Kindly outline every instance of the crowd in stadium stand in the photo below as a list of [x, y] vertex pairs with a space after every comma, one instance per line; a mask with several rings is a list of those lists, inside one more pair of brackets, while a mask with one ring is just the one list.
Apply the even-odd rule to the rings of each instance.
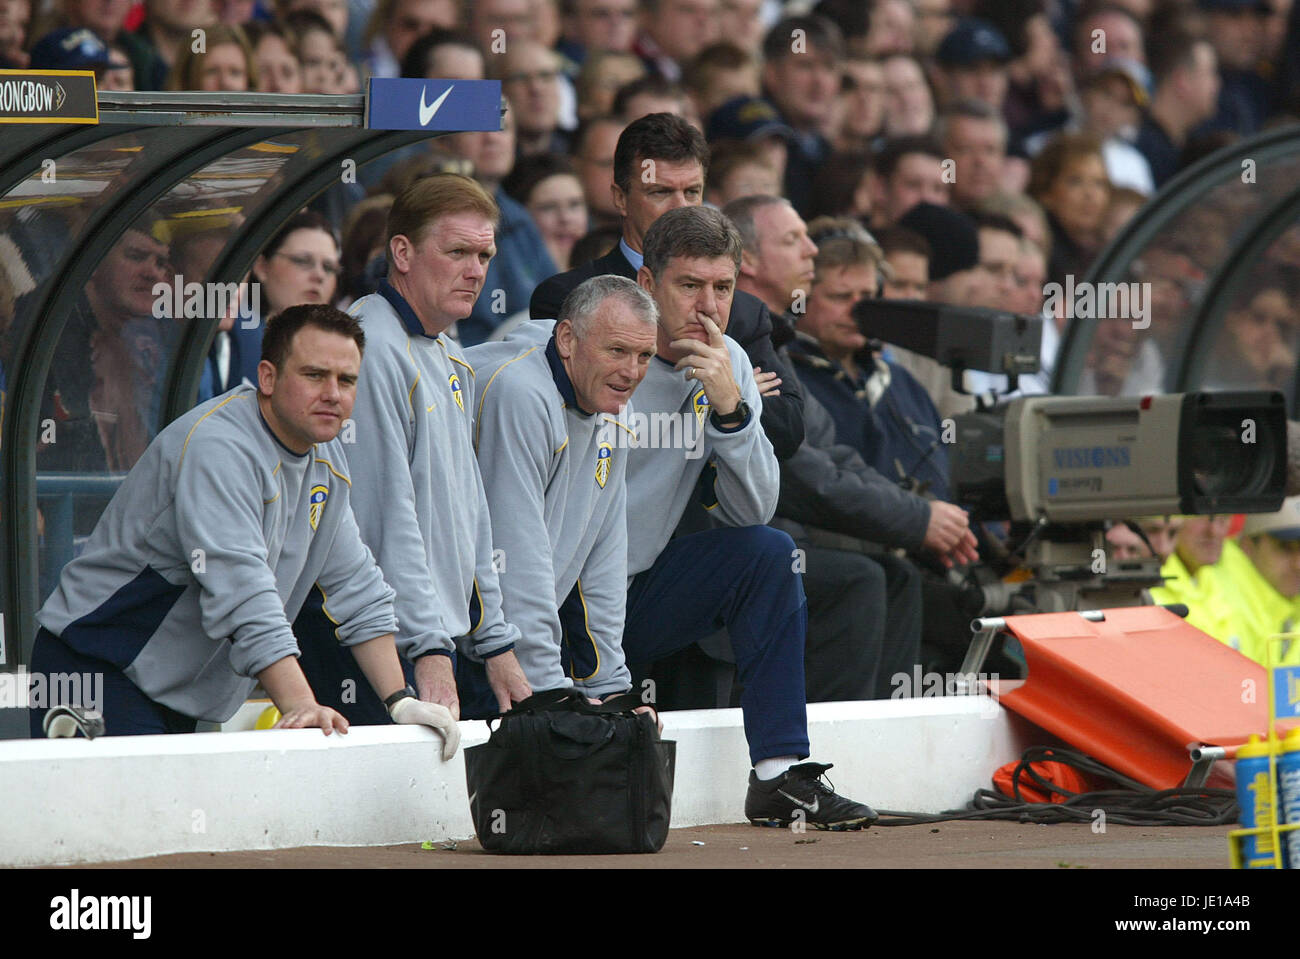
[[[945, 575], [978, 553], [966, 514], [951, 503], [941, 422], [1008, 387], [1004, 377], [967, 372], [964, 393], [934, 360], [868, 339], [849, 315], [854, 301], [874, 295], [1043, 312], [1047, 285], [1076, 283], [1147, 198], [1191, 163], [1226, 144], [1300, 117], [1300, 5], [1287, 0], [825, 0], [815, 4], [752, 0], [347, 0], [56, 0], [0, 0], [0, 68], [94, 69], [101, 89], [358, 93], [368, 77], [499, 79], [509, 105], [501, 132], [450, 134], [366, 165], [284, 225], [253, 266], [263, 316], [301, 301], [345, 304], [375, 290], [384, 273], [385, 213], [406, 186], [435, 172], [460, 171], [479, 179], [501, 209], [496, 255], [473, 312], [454, 329], [464, 347], [500, 338], [538, 311], [535, 292], [549, 278], [639, 243], [626, 189], [615, 189], [617, 147], [628, 125], [654, 114], [678, 116], [707, 141], [700, 194], [666, 188], [660, 211], [701, 201], [722, 208], [738, 226], [745, 248], [739, 288], [754, 298], [764, 351], [803, 406], [803, 436], [783, 445], [763, 415], [783, 466], [778, 521], [807, 553], [810, 663], [819, 637], [855, 632], [878, 655], [869, 672], [851, 677], [831, 663], [808, 669], [810, 699], [886, 697], [903, 660], [956, 669], [970, 616], [969, 596]], [[142, 291], [177, 274], [202, 279], [239, 221], [229, 213], [211, 216], [199, 232], [137, 222], [101, 267], [75, 312], [52, 370], [47, 412], [86, 430], [88, 440], [42, 451], [42, 469], [128, 469], [141, 454], [158, 419], [159, 363], [170, 334], [151, 325]], [[1150, 336], [1135, 336], [1129, 318], [1101, 319], [1079, 390], [1106, 395], [1162, 390], [1182, 307], [1222, 258], [1234, 220], [1228, 199], [1202, 208], [1135, 267], [1152, 286]], [[1207, 386], [1293, 390], [1300, 336], [1300, 233], [1294, 230], [1258, 263], [1220, 333]], [[203, 375], [201, 401], [252, 378], [261, 327], [225, 318]], [[1188, 519], [1165, 554], [1192, 581], [1225, 551], [1188, 546], [1201, 525], [1227, 531], [1220, 519]], [[1061, 299], [1044, 324], [1041, 373], [1019, 379], [1021, 393], [1046, 393], [1071, 312]], [[1296, 552], [1272, 525], [1227, 548], [1232, 557], [1268, 570]], [[1280, 574], [1266, 578], [1286, 622], [1300, 621], [1300, 589]], [[0, 319], [13, 312], [15, 278], [0, 270]], [[635, 162], [683, 153], [632, 152]]]

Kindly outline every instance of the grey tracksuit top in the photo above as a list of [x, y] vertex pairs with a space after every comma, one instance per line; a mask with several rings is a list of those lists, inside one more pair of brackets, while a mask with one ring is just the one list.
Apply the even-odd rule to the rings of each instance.
[[[617, 416], [581, 411], [552, 338], [545, 346], [525, 346], [515, 342], [489, 343], [467, 349], [466, 356], [476, 367], [475, 442], [493, 524], [494, 544], [502, 558], [500, 580], [506, 616], [522, 633], [515, 652], [534, 692], [573, 684], [594, 697], [627, 690], [632, 685], [622, 649], [627, 577], [626, 474], [631, 433]], [[575, 587], [580, 591], [586, 628], [569, 630], [569, 644], [591, 643], [597, 666], [591, 674], [567, 676], [560, 663], [562, 631], [558, 610]]]
[[253, 690], [258, 672], [299, 650], [290, 626], [314, 582], [320, 583], [340, 641], [349, 646], [395, 631], [393, 595], [360, 537], [350, 505], [351, 485], [343, 446], [337, 439], [297, 456], [275, 438], [259, 412], [256, 390], [246, 384], [196, 407], [161, 431], [123, 482], [95, 528], [81, 556], [65, 566], [59, 584], [38, 614], [39, 623], [77, 651], [115, 663], [150, 698], [190, 717], [217, 722], [228, 720]]
[[470, 433], [475, 374], [458, 345], [444, 335], [428, 337], [408, 303], [384, 280], [378, 293], [361, 298], [348, 311], [360, 321], [367, 338], [347, 454], [354, 472], [353, 506], [361, 534], [396, 593], [398, 651], [409, 660], [434, 652], [450, 654], [456, 637], [468, 636], [469, 653], [482, 658], [512, 649], [519, 631], [503, 618], [497, 574], [493, 568], [491, 523]]
[[[659, 357], [651, 359], [649, 370], [633, 395], [634, 412], [624, 418], [638, 437], [636, 447], [630, 451], [627, 476], [628, 572], [630, 577], [651, 567], [672, 536], [692, 496], [698, 495], [709, 512], [727, 526], [765, 525], [774, 516], [779, 490], [779, 464], [760, 423], [762, 404], [749, 359], [740, 345], [724, 336], [731, 358], [733, 375], [751, 414], [738, 428], [720, 429], [710, 421], [711, 408], [702, 386]], [[550, 336], [555, 321], [539, 320], [522, 324], [505, 342], [542, 346]]]

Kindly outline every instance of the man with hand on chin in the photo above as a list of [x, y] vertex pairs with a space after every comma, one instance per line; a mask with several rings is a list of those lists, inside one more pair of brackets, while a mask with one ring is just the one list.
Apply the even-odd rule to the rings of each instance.
[[[520, 632], [503, 617], [498, 577], [493, 561], [492, 526], [471, 436], [474, 371], [446, 330], [471, 312], [495, 251], [496, 203], [473, 179], [444, 173], [418, 181], [397, 196], [388, 218], [388, 279], [350, 308], [367, 334], [368, 354], [357, 398], [349, 457], [354, 469], [352, 496], [360, 532], [397, 594], [397, 646], [421, 700], [446, 706], [455, 717], [481, 718], [503, 712], [532, 693], [513, 650]], [[295, 626], [304, 651], [304, 670], [329, 704], [357, 723], [387, 722], [384, 706], [358, 682], [356, 662], [334, 642], [330, 596], [314, 590]], [[479, 702], [461, 703], [454, 674], [467, 660], [484, 665], [488, 687]]]
[[[749, 359], [737, 343], [725, 336], [742, 256], [742, 238], [722, 212], [706, 207], [684, 207], [662, 214], [646, 232], [638, 284], [653, 296], [660, 313], [655, 359], [635, 395], [636, 406], [653, 423], [670, 413], [681, 419], [685, 450], [642, 444], [632, 451], [628, 471], [629, 585], [623, 647], [630, 664], [651, 662], [706, 637], [723, 621], [730, 637], [743, 690], [741, 703], [752, 765], [744, 814], [755, 825], [785, 825], [798, 819], [820, 829], [860, 829], [878, 818], [870, 807], [835, 794], [821, 778], [831, 765], [799, 761], [809, 756], [803, 659], [808, 608], [794, 563], [795, 547], [788, 535], [765, 525], [774, 515], [779, 489], [779, 464], [759, 422], [763, 405]], [[669, 540], [691, 498], [695, 498], [725, 526]]]

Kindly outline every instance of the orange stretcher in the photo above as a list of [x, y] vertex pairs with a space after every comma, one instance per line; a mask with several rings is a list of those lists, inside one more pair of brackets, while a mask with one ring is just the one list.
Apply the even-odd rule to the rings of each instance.
[[1229, 758], [1251, 733], [1263, 734], [1268, 728], [1268, 670], [1184, 621], [1179, 615], [1158, 605], [1003, 617], [975, 621], [976, 634], [962, 672], [976, 674], [998, 633], [1012, 634], [1023, 647], [1029, 674], [1024, 682], [987, 681], [1002, 705], [1114, 769], [1155, 788], [1232, 784], [1225, 770], [1209, 775], [1215, 759]]

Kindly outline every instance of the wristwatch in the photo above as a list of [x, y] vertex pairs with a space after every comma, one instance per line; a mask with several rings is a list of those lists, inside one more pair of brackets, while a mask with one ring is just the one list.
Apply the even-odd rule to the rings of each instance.
[[731, 413], [723, 414], [716, 411], [711, 412], [710, 419], [714, 426], [720, 428], [729, 428], [738, 426], [746, 421], [750, 414], [750, 410], [747, 404], [742, 399]]
[[407, 685], [393, 694], [392, 694], [383, 701], [385, 708], [391, 711], [392, 707], [402, 700], [408, 698], [418, 698], [416, 691], [413, 687]]

